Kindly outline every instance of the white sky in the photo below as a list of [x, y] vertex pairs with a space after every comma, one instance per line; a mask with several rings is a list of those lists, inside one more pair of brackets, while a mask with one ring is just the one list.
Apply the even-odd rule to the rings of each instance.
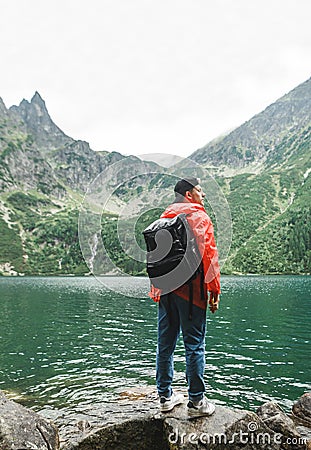
[[241, 124], [311, 76], [311, 25], [311, 0], [56, 0], [0, 0], [0, 94], [7, 107], [20, 102], [24, 98], [30, 100], [36, 90], [41, 94], [54, 121], [64, 132], [74, 138], [88, 141], [94, 150], [115, 150], [125, 154], [166, 153], [187, 156], [220, 134]]

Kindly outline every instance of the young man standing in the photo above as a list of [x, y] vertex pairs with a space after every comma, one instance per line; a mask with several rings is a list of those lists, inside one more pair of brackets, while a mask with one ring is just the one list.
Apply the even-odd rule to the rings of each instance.
[[[200, 274], [193, 280], [190, 293], [189, 284], [185, 283], [173, 291], [162, 295], [161, 290], [152, 287], [150, 295], [154, 300], [159, 302], [158, 321], [158, 339], [156, 369], [156, 379], [161, 411], [166, 412], [171, 410], [177, 405], [183, 402], [183, 395], [174, 393], [171, 386], [173, 379], [173, 356], [180, 330], [182, 331], [186, 355], [186, 375], [188, 386], [188, 412], [189, 416], [204, 415], [211, 415], [215, 410], [214, 404], [209, 402], [204, 394], [205, 390], [204, 378], [205, 358], [206, 311], [208, 303], [213, 314], [218, 308], [220, 289], [220, 274], [217, 249], [215, 243], [213, 227], [212, 223], [204, 208], [204, 199], [205, 195], [198, 178], [186, 178], [178, 181], [174, 189], [176, 197], [174, 203], [169, 206], [161, 216], [161, 218], [171, 218], [185, 212], [189, 224], [196, 239], [201, 256], [204, 276], [203, 285], [203, 299], [202, 295], [202, 278]], [[190, 294], [192, 304], [191, 318], [189, 314]]]

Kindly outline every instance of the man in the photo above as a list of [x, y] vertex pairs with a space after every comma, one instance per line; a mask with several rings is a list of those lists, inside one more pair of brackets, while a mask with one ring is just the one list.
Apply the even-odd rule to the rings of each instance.
[[211, 415], [215, 410], [214, 404], [210, 403], [204, 395], [205, 389], [204, 378], [205, 358], [206, 311], [208, 302], [210, 310], [214, 313], [218, 308], [220, 289], [220, 274], [218, 262], [218, 253], [216, 248], [212, 223], [204, 208], [204, 199], [205, 195], [198, 178], [186, 178], [178, 181], [174, 189], [176, 197], [174, 203], [169, 206], [161, 216], [161, 218], [171, 218], [182, 213], [187, 214], [187, 220], [195, 236], [202, 259], [204, 279], [203, 284], [203, 300], [201, 295], [202, 285], [202, 278], [199, 274], [192, 282], [192, 313], [189, 317], [189, 307], [190, 295], [189, 284], [184, 284], [170, 293], [161, 295], [161, 290], [152, 286], [150, 295], [154, 300], [159, 302], [158, 321], [158, 341], [156, 367], [156, 379], [161, 411], [166, 412], [171, 410], [177, 405], [183, 402], [183, 395], [174, 393], [171, 386], [173, 379], [173, 357], [176, 344], [181, 329], [182, 332], [186, 355], [186, 377], [188, 385], [188, 414], [192, 416]]

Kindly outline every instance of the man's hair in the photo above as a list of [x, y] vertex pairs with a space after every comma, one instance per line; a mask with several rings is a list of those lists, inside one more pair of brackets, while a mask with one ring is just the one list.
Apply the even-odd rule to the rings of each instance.
[[181, 196], [179, 195], [185, 196], [186, 192], [191, 190], [200, 183], [200, 179], [194, 177], [190, 177], [188, 178], [180, 179], [176, 184], [174, 188], [175, 195], [176, 197]]

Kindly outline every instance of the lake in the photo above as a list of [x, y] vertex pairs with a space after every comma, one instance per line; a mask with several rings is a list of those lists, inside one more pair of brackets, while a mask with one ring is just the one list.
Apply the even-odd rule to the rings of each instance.
[[[59, 410], [63, 408], [78, 409], [114, 398], [120, 388], [155, 385], [156, 326], [157, 306], [147, 295], [149, 282], [147, 278], [46, 277], [2, 278], [0, 284], [0, 389], [20, 398], [23, 403], [38, 411], [45, 407]], [[262, 276], [235, 277], [223, 276], [220, 308], [216, 315], [208, 314], [206, 345], [206, 372], [207, 395], [218, 404], [253, 410], [267, 400], [276, 400], [286, 411], [305, 391], [311, 391], [311, 357], [310, 334], [311, 312], [311, 278], [307, 276]], [[184, 374], [185, 366], [183, 345], [181, 340], [177, 346], [175, 360], [175, 386], [186, 387]], [[119, 293], [119, 285], [123, 285], [127, 295]]]

